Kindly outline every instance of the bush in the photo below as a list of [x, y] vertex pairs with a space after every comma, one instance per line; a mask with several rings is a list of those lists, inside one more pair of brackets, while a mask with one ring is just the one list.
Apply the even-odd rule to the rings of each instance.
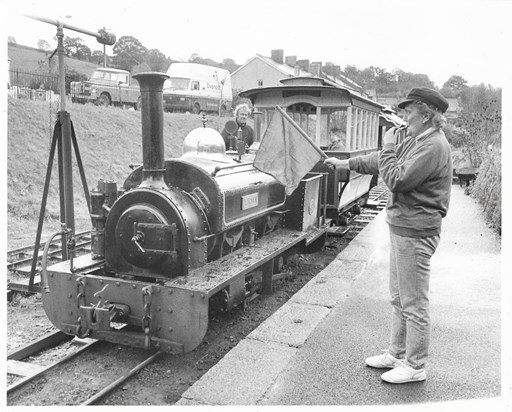
[[474, 184], [471, 188], [471, 196], [479, 201], [483, 206], [483, 211], [486, 222], [501, 236], [501, 203], [502, 181], [501, 158], [501, 150], [487, 152], [483, 157], [483, 160], [480, 166], [478, 175]]

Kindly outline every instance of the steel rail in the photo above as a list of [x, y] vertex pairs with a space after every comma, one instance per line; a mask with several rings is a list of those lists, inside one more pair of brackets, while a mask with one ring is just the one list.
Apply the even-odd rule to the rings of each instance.
[[116, 388], [125, 381], [137, 373], [156, 359], [161, 353], [159, 350], [133, 368], [128, 372], [97, 393], [79, 405], [81, 406], [94, 404], [97, 401]]
[[[16, 255], [22, 254], [28, 254], [32, 255], [35, 246], [34, 245], [30, 245], [7, 251], [7, 259], [11, 258]], [[7, 263], [7, 268], [9, 269], [13, 266], [32, 260], [32, 256], [31, 257]], [[79, 238], [87, 235], [91, 232], [87, 230], [76, 234], [74, 237]], [[76, 244], [81, 247], [90, 244], [90, 240], [86, 240]], [[56, 240], [51, 243], [58, 247], [60, 241]], [[62, 251], [61, 248], [51, 252], [52, 254], [57, 253]], [[45, 246], [45, 242], [39, 245], [39, 248], [43, 248]]]
[[56, 330], [45, 335], [39, 338], [34, 341], [20, 347], [8, 353], [7, 360], [16, 360], [20, 361], [40, 351], [54, 346], [66, 340], [70, 340], [74, 337], [72, 335], [68, 335], [58, 330]]
[[45, 367], [39, 371], [31, 375], [27, 376], [16, 382], [7, 388], [7, 394], [17, 389], [41, 375], [58, 366], [70, 360], [100, 341], [91, 339], [90, 341], [83, 346], [79, 348], [74, 352], [67, 355], [53, 363]]

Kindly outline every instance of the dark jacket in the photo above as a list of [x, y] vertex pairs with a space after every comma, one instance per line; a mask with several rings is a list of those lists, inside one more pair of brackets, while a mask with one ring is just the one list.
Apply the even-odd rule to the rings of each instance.
[[224, 139], [226, 146], [226, 150], [228, 150], [230, 146], [230, 138], [233, 137], [237, 138], [237, 134], [239, 127], [242, 131], [242, 137], [248, 148], [252, 145], [254, 141], [254, 133], [252, 127], [247, 124], [243, 126], [239, 125], [235, 120], [229, 120], [225, 125], [223, 130], [222, 130], [221, 134]]
[[374, 174], [379, 173], [389, 190], [390, 194], [386, 208], [387, 212], [387, 221], [392, 232], [398, 235], [414, 237], [426, 237], [440, 233], [442, 218], [446, 216], [448, 210], [451, 190], [453, 172], [450, 146], [442, 130], [429, 129], [421, 135], [415, 138], [409, 137], [396, 147], [392, 144], [386, 144], [380, 152], [375, 152], [369, 155], [349, 159], [350, 169], [365, 174]]

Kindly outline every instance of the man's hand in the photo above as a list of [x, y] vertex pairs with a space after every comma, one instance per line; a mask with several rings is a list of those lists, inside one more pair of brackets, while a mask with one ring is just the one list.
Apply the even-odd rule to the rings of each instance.
[[383, 138], [383, 145], [387, 144], [391, 144], [396, 145], [397, 140], [398, 136], [398, 132], [399, 128], [395, 127], [391, 127], [388, 131], [387, 130]]
[[330, 168], [333, 169], [349, 170], [349, 159], [340, 159], [333, 157], [331, 157], [324, 160], [324, 164]]

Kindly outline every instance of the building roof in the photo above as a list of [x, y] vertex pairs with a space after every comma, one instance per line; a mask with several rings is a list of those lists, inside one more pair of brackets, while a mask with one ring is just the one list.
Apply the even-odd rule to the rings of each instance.
[[[255, 55], [231, 74], [233, 76], [244, 67], [254, 60], [259, 59], [288, 77], [312, 77], [316, 76], [309, 71], [305, 71], [297, 67], [298, 72], [296, 72], [296, 68], [284, 63], [279, 63], [268, 57], [258, 54]], [[322, 69], [321, 77], [325, 78], [333, 82], [342, 87], [345, 87], [358, 92], [362, 92], [363, 88], [359, 85], [341, 74], [335, 77], [326, 73]]]
[[[272, 67], [278, 70], [287, 76], [295, 76], [295, 68], [288, 65], [284, 63], [280, 64], [276, 62], [270, 58], [263, 56], [257, 53], [255, 56], [248, 60], [245, 64], [241, 66], [231, 74], [233, 76], [244, 67], [254, 60], [259, 59], [266, 63]], [[312, 74], [303, 70], [299, 69], [299, 76], [303, 77], [304, 76], [312, 76]]]

